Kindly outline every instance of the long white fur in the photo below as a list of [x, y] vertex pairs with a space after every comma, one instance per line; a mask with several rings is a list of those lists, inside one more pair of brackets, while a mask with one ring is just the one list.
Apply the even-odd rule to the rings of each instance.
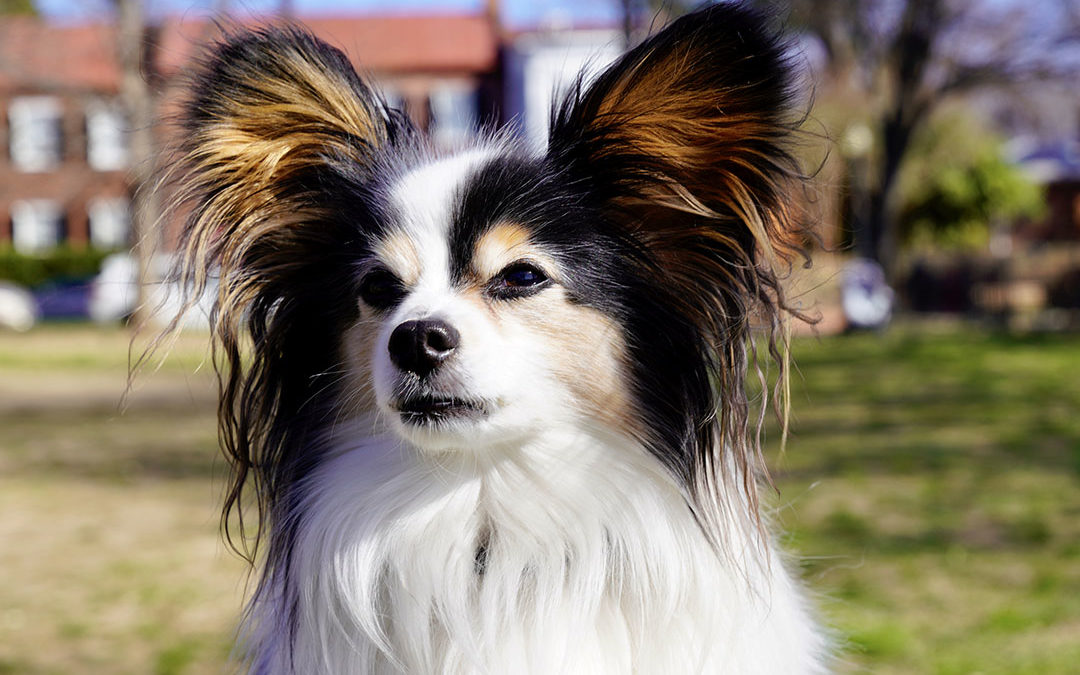
[[[768, 542], [762, 546], [754, 530], [732, 520], [726, 523], [725, 550], [717, 553], [703, 534], [674, 478], [631, 436], [582, 416], [548, 364], [553, 355], [542, 338], [495, 325], [484, 310], [458, 296], [448, 280], [447, 224], [455, 190], [484, 155], [475, 153], [437, 162], [403, 178], [395, 192], [402, 230], [415, 244], [422, 270], [412, 291], [386, 321], [363, 320], [345, 340], [346, 353], [361, 342], [364, 331], [378, 330], [370, 361], [350, 363], [354, 383], [375, 401], [334, 426], [323, 441], [324, 461], [303, 485], [294, 517], [299, 533], [292, 553], [289, 588], [275, 587], [251, 608], [248, 630], [255, 673], [557, 674], [674, 673], [824, 673], [824, 640], [815, 628], [802, 595]], [[492, 408], [486, 420], [439, 433], [405, 428], [388, 407], [398, 375], [384, 352], [389, 332], [402, 321], [438, 315], [462, 332], [461, 349], [439, 374], [440, 386], [484, 399]], [[295, 594], [298, 616], [287, 616], [288, 593]]]

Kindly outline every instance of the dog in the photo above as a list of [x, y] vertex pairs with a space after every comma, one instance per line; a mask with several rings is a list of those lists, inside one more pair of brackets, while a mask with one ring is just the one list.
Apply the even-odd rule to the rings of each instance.
[[746, 6], [724, 2], [679, 18], [591, 79], [579, 79], [552, 112], [547, 150], [529, 150], [509, 132], [488, 132], [471, 147], [440, 153], [357, 73], [344, 54], [293, 25], [228, 31], [194, 76], [183, 114], [182, 273], [195, 297], [214, 275], [218, 285], [211, 331], [221, 387], [220, 436], [232, 470], [223, 520], [226, 532], [256, 550], [257, 584], [246, 612], [238, 656], [253, 673], [740, 673], [821, 673], [828, 668], [828, 640], [769, 535], [757, 492], [767, 478], [744, 383], [756, 368], [755, 334], [762, 329], [770, 352], [784, 365], [786, 303], [780, 281], [805, 242], [796, 196], [803, 179], [789, 149], [795, 128], [790, 51], [765, 18]]

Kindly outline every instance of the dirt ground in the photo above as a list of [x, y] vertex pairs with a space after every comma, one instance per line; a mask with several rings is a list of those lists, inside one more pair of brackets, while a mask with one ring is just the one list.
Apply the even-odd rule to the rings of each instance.
[[223, 673], [244, 591], [244, 564], [225, 550], [218, 534], [220, 472], [213, 416], [215, 393], [210, 376], [193, 372], [203, 352], [200, 338], [186, 338], [159, 372], [144, 372], [127, 398], [127, 336], [122, 332], [56, 328], [27, 335], [0, 334], [0, 572], [0, 673]]

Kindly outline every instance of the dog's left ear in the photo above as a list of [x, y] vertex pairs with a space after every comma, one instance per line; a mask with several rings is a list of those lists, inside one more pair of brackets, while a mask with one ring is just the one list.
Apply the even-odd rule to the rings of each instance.
[[[681, 18], [619, 59], [586, 88], [580, 84], [553, 114], [548, 158], [590, 200], [596, 214], [644, 255], [636, 269], [650, 295], [650, 324], [663, 324], [662, 348], [635, 353], [635, 363], [658, 359], [642, 370], [639, 397], [656, 418], [663, 437], [653, 440], [654, 452], [688, 484], [696, 501], [715, 499], [720, 478], [732, 466], [756, 514], [756, 494], [750, 485], [761, 466], [759, 441], [750, 438], [744, 383], [751, 324], [757, 323], [768, 329], [772, 353], [779, 354], [775, 331], [786, 308], [778, 279], [780, 265], [790, 260], [802, 244], [794, 204], [801, 172], [786, 147], [798, 120], [788, 114], [792, 90], [787, 50], [765, 17], [738, 2], [713, 5]], [[716, 456], [722, 447], [731, 461]]]
[[[554, 113], [548, 153], [611, 207], [616, 207], [644, 242], [660, 252], [683, 241], [688, 234], [730, 238], [730, 243], [752, 258], [755, 245], [769, 250], [786, 241], [792, 225], [785, 201], [785, 183], [796, 167], [784, 147], [792, 129], [787, 109], [792, 88], [784, 46], [768, 28], [767, 19], [737, 3], [719, 3], [679, 19], [608, 67], [585, 92], [580, 85]], [[710, 232], [687, 225], [705, 221]], [[657, 218], [657, 209], [673, 213]], [[690, 215], [679, 219], [676, 212]]]

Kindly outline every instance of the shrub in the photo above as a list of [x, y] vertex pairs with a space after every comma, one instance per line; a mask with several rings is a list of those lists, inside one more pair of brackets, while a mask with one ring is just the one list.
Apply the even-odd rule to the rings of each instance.
[[59, 281], [85, 280], [94, 276], [100, 271], [102, 260], [113, 251], [87, 248], [79, 249], [66, 246], [62, 246], [42, 254], [27, 254], [18, 252], [9, 247], [0, 248], [0, 280], [10, 281], [28, 287], [36, 287], [50, 282]]

